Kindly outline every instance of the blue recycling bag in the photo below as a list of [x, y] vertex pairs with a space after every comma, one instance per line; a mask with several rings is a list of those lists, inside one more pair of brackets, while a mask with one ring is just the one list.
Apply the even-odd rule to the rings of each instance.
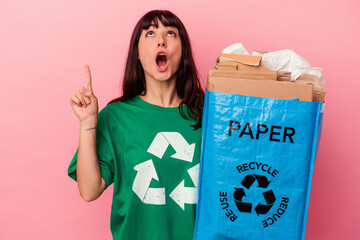
[[238, 240], [242, 239], [271, 240], [289, 240], [304, 239], [307, 214], [313, 168], [320, 137], [322, 117], [320, 111], [322, 103], [318, 102], [303, 102], [296, 99], [286, 100], [254, 97], [206, 91], [203, 118], [203, 136], [199, 186], [199, 195], [194, 240]]

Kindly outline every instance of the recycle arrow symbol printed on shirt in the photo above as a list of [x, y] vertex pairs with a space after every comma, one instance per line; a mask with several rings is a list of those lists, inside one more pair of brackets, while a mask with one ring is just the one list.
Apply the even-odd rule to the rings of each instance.
[[[135, 193], [141, 200], [143, 202], [147, 204], [162, 205], [166, 204], [165, 199], [165, 188], [150, 188], [151, 179], [159, 180], [157, 173], [152, 160], [150, 159], [133, 167], [137, 172], [132, 188]], [[161, 159], [169, 145], [172, 146], [176, 153], [170, 157], [188, 162], [192, 162], [195, 148], [195, 143], [190, 145], [183, 137], [180, 133], [174, 132], [160, 132], [155, 137], [147, 151]], [[198, 199], [198, 188], [199, 168], [199, 164], [187, 170], [188, 173], [193, 182], [195, 187], [185, 187], [183, 179], [169, 195], [184, 211], [185, 209], [185, 203], [190, 204], [196, 204]]]
[[185, 187], [184, 184], [184, 180], [182, 180], [178, 186], [171, 192], [170, 196], [184, 211], [185, 209], [185, 203], [190, 204], [196, 204], [198, 201], [198, 180], [199, 174], [198, 176], [199, 170], [199, 164], [197, 164], [197, 165], [188, 170], [188, 172], [195, 186], [196, 187]]
[[161, 159], [165, 152], [169, 144], [173, 147], [176, 152], [176, 153], [170, 157], [175, 158], [189, 162], [192, 162], [194, 153], [195, 145], [196, 144], [191, 144], [190, 146], [180, 133], [176, 132], [159, 132], [155, 137], [148, 150], [147, 151]]
[[153, 178], [158, 181], [159, 181], [155, 168], [151, 159], [147, 161], [139, 164], [134, 167], [137, 172], [132, 188], [133, 190], [142, 201], [147, 204], [152, 204], [161, 205], [165, 204], [165, 188], [149, 188], [151, 182]]

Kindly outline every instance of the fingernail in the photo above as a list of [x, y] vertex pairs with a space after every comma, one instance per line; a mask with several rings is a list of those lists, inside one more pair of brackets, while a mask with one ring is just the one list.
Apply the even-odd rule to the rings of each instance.
[[87, 99], [86, 102], [88, 104], [90, 104], [90, 100]]

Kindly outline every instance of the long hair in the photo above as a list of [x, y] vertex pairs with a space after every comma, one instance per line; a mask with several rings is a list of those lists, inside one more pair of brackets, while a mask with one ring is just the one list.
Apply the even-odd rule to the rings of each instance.
[[[138, 95], [140, 95], [146, 91], [146, 85], [144, 73], [141, 63], [138, 59], [139, 53], [138, 46], [139, 40], [142, 30], [146, 30], [153, 24], [158, 28], [158, 20], [165, 26], [170, 26], [178, 28], [182, 46], [182, 56], [178, 71], [177, 70], [176, 87], [177, 93], [181, 100], [179, 107], [179, 111], [182, 117], [186, 119], [190, 118], [196, 121], [195, 125], [190, 125], [196, 129], [201, 128], [202, 115], [204, 99], [204, 92], [201, 87], [195, 63], [193, 58], [191, 46], [188, 34], [182, 22], [176, 15], [169, 11], [165, 10], [153, 10], [144, 15], [138, 22], [135, 27], [131, 37], [122, 86], [123, 92], [122, 96], [111, 101], [109, 103], [126, 101]], [[183, 113], [183, 105], [187, 105], [187, 113]]]

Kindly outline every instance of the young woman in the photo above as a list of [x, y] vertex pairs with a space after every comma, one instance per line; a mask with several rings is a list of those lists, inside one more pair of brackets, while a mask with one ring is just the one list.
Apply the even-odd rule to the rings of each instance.
[[97, 199], [110, 184], [114, 183], [113, 198], [111, 214], [111, 229], [114, 239], [149, 239], [160, 240], [193, 239], [197, 194], [201, 136], [201, 121], [204, 93], [201, 88], [191, 49], [189, 38], [185, 28], [181, 21], [172, 12], [156, 10], [147, 13], [139, 20], [132, 34], [123, 82], [123, 96], [113, 100], [98, 114], [98, 105], [92, 86], [89, 66], [85, 66], [86, 86], [81, 88], [71, 99], [70, 103], [80, 122], [80, 138], [79, 147], [68, 169], [68, 175], [77, 181], [80, 193], [86, 202]]

